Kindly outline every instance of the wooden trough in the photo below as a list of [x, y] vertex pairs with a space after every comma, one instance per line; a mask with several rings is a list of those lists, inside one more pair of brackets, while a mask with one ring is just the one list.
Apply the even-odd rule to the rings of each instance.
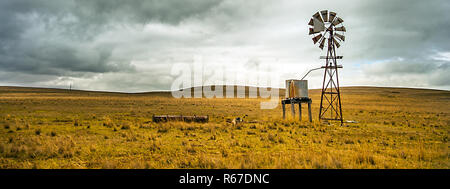
[[177, 121], [192, 122], [205, 123], [209, 121], [209, 117], [207, 116], [192, 116], [174, 115], [153, 115], [152, 120], [157, 123], [160, 122]]

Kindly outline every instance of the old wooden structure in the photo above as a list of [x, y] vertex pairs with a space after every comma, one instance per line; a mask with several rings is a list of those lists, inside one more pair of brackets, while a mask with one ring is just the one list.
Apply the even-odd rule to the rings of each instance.
[[192, 116], [174, 115], [153, 115], [152, 120], [157, 123], [160, 122], [176, 121], [191, 122], [205, 123], [209, 121], [209, 117], [207, 116], [195, 116], [197, 115]]
[[309, 121], [312, 122], [311, 109], [311, 105], [312, 101], [311, 98], [305, 97], [296, 97], [292, 98], [287, 98], [283, 100], [282, 100], [283, 118], [284, 120], [286, 116], [286, 104], [291, 104], [291, 112], [293, 117], [295, 117], [295, 104], [298, 104], [299, 108], [299, 120], [302, 120], [302, 111], [301, 104], [303, 103], [307, 103], [308, 105], [308, 111]]

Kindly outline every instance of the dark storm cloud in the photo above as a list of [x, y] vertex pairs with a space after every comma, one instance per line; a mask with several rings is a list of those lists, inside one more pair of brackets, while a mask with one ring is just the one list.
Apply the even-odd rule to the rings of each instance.
[[450, 15], [447, 10], [450, 10], [450, 2], [443, 0], [424, 1], [416, 0], [405, 1], [399, 0], [380, 0], [378, 1], [369, 1], [358, 8], [357, 14], [350, 12], [350, 19], [357, 19], [358, 26], [351, 29], [356, 30], [351, 37], [355, 37], [359, 41], [351, 40], [357, 43], [359, 50], [355, 48], [355, 52], [359, 57], [376, 58], [383, 58], [397, 56], [412, 58], [420, 57], [429, 55], [431, 51], [449, 51], [450, 45], [447, 31], [450, 30]]
[[[313, 68], [318, 64], [317, 56], [324, 54], [312, 44], [307, 32], [307, 22], [315, 11], [327, 9], [336, 11], [345, 21], [347, 39], [339, 51], [345, 58], [342, 63], [355, 69], [344, 69], [342, 76], [347, 85], [363, 84], [415, 86], [428, 86], [448, 88], [448, 77], [445, 73], [449, 68], [449, 60], [447, 55], [439, 60], [433, 57], [450, 51], [450, 39], [447, 34], [450, 29], [450, 3], [444, 0], [426, 1], [412, 0], [408, 1], [392, 0], [364, 1], [305, 1], [277, 0], [271, 1], [205, 0], [46, 0], [6, 0], [0, 3], [0, 84], [12, 84], [48, 86], [65, 86], [71, 82], [84, 89], [124, 91], [139, 91], [168, 89], [173, 78], [169, 75], [172, 63], [191, 61], [194, 55], [203, 55], [213, 62], [224, 57], [236, 58], [247, 57], [247, 67], [257, 66], [258, 60], [265, 57], [279, 58], [278, 67], [287, 67], [294, 65], [302, 69]], [[288, 73], [294, 75], [304, 71], [291, 68]]]
[[130, 1], [100, 0], [95, 1], [89, 0], [65, 1], [35, 0], [0, 1], [0, 11], [2, 24], [0, 26], [0, 64], [1, 70], [50, 75], [69, 75], [73, 72], [91, 72], [98, 73], [124, 71], [134, 71], [133, 66], [129, 64], [131, 57], [123, 57], [118, 60], [111, 57], [112, 51], [117, 48], [117, 44], [110, 43], [104, 44], [94, 44], [93, 39], [112, 29], [112, 25], [123, 24], [144, 24], [151, 21], [157, 21], [176, 25], [184, 19], [199, 14], [218, 2], [216, 1], [162, 1], [134, 0]]
[[120, 22], [120, 21], [145, 23], [151, 21], [158, 21], [168, 23], [176, 24], [185, 19], [192, 16], [202, 14], [221, 2], [221, 0], [187, 0], [183, 1], [173, 0], [167, 0], [163, 1], [157, 0], [129, 0], [125, 1], [121, 0], [72, 0], [68, 1], [50, 0], [16, 0], [12, 1], [2, 1], [0, 4], [3, 12], [12, 13], [27, 13], [34, 12], [46, 16], [55, 16], [60, 17], [68, 14], [72, 14], [84, 22], [96, 24], [103, 24], [113, 22]]
[[448, 11], [450, 8], [450, 3], [444, 0], [424, 1], [414, 0], [410, 1], [392, 0], [394, 1], [380, 0], [378, 1], [370, 1], [355, 7], [355, 11], [349, 11], [347, 16], [354, 21], [347, 19], [348, 28], [351, 28], [348, 33], [349, 39], [346, 43], [352, 45], [347, 54], [351, 61], [362, 68], [361, 82], [359, 84], [365, 83], [370, 85], [393, 86], [420, 87], [449, 88], [448, 82], [442, 82], [450, 79], [448, 75], [448, 66], [450, 62], [447, 60], [437, 60], [433, 57], [439, 56], [440, 53], [450, 52], [450, 40], [447, 33], [450, 28], [450, 15]]
[[211, 0], [207, 1], [201, 0], [191, 0], [185, 1], [167, 0], [163, 1], [157, 0], [132, 0], [128, 1], [118, 0], [98, 0], [94, 1], [90, 0], [78, 0], [74, 13], [81, 18], [93, 20], [98, 23], [102, 23], [112, 21], [127, 21], [145, 23], [152, 21], [156, 21], [173, 24], [177, 24], [188, 17], [199, 15], [218, 4], [221, 0]]
[[[68, 24], [61, 20], [67, 15], [61, 13], [65, 5], [57, 2], [41, 1], [39, 4], [38, 1], [2, 1], [1, 5], [2, 19], [4, 24], [0, 24], [0, 66], [3, 71], [10, 71], [39, 74], [56, 75], [64, 75], [73, 72], [102, 72], [115, 71], [121, 68], [133, 69], [125, 63], [118, 65], [110, 64], [110, 59], [111, 49], [94, 46], [88, 46], [89, 41], [80, 41], [80, 39], [74, 39], [69, 34], [70, 28], [60, 27]], [[56, 5], [62, 5], [60, 10]]]
[[29, 43], [15, 42], [6, 50], [0, 53], [0, 65], [2, 70], [28, 73], [52, 75], [72, 75], [72, 72], [90, 72], [97, 73], [123, 71], [133, 71], [133, 67], [125, 62], [121, 62], [117, 63], [110, 59], [112, 49], [108, 48], [95, 47], [93, 48], [86, 48], [81, 45], [62, 44], [49, 42]]

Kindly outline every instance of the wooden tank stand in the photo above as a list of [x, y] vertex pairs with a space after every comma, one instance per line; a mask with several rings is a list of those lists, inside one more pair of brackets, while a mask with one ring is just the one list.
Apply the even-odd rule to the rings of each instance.
[[309, 121], [312, 122], [311, 109], [311, 105], [312, 101], [311, 98], [305, 97], [296, 97], [294, 98], [289, 98], [282, 100], [283, 119], [285, 119], [286, 115], [285, 114], [285, 105], [287, 104], [291, 104], [291, 112], [293, 117], [295, 117], [295, 104], [298, 104], [299, 106], [299, 120], [302, 120], [301, 105], [301, 103], [308, 103], [308, 111]]

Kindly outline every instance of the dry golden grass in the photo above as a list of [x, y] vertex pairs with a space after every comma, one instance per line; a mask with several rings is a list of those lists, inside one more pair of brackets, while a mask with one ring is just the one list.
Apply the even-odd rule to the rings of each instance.
[[[450, 91], [364, 87], [348, 87], [342, 89], [343, 97], [344, 119], [359, 122], [346, 124], [342, 127], [337, 124], [322, 124], [317, 121], [319, 99], [319, 90], [311, 90], [310, 94], [313, 100], [313, 123], [302, 122], [291, 119], [281, 120], [281, 106], [272, 110], [259, 110], [261, 99], [175, 99], [164, 93], [123, 94], [11, 87], [0, 87], [0, 168], [441, 168], [450, 169], [448, 136], [450, 129]], [[154, 123], [150, 120], [153, 114], [210, 115], [210, 122], [205, 124], [176, 122], [164, 123]], [[233, 126], [226, 123], [224, 119], [243, 115], [249, 114], [248, 120], [256, 122]]]

